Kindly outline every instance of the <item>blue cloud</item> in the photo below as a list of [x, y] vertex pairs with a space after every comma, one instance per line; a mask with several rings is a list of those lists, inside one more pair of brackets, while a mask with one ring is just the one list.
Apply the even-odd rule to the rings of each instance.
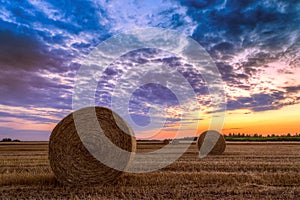
[[280, 108], [286, 105], [282, 103], [281, 100], [285, 99], [285, 93], [281, 91], [273, 91], [273, 93], [269, 94], [262, 93], [256, 94], [254, 94], [250, 97], [240, 97], [234, 100], [229, 100], [227, 103], [227, 110], [245, 109], [249, 109], [256, 112], [264, 111], [269, 110], [275, 110]]

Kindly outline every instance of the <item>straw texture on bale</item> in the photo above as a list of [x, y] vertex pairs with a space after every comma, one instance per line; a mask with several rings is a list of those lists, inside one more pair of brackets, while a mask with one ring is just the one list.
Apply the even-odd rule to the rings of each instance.
[[[106, 145], [97, 146], [97, 139], [100, 134], [95, 131], [86, 131], [88, 134], [81, 133], [79, 138], [78, 131], [78, 126], [75, 127], [74, 114], [81, 116], [81, 124], [88, 124], [89, 121], [93, 119], [99, 122], [105, 136], [116, 146], [128, 152], [135, 152], [136, 148], [136, 142], [133, 131], [125, 121], [119, 116], [108, 108], [100, 107], [89, 107], [81, 109], [70, 114], [60, 121], [53, 130], [50, 137], [49, 146], [49, 155], [50, 165], [58, 181], [66, 185], [83, 185], [104, 184], [114, 182], [122, 173], [122, 171], [111, 168], [101, 162], [94, 157], [82, 142], [82, 138], [91, 138], [86, 140], [92, 142], [93, 148], [97, 150], [100, 154], [108, 151], [103, 151]], [[128, 156], [128, 158], [122, 158], [125, 162], [123, 167], [125, 168], [132, 157]], [[89, 129], [90, 128], [85, 126], [83, 130]], [[94, 117], [96, 112], [97, 119]], [[103, 155], [109, 157], [110, 155]]]
[[[205, 138], [207, 134], [211, 134], [210, 133], [215, 135], [219, 135], [219, 137], [216, 144], [214, 146], [209, 153], [211, 155], [218, 155], [222, 154], [225, 150], [226, 146], [226, 142], [224, 138], [218, 131], [212, 130], [207, 130], [209, 131], [204, 131], [198, 138], [197, 142], [198, 150], [200, 150], [203, 144]], [[209, 142], [211, 141], [206, 141]]]

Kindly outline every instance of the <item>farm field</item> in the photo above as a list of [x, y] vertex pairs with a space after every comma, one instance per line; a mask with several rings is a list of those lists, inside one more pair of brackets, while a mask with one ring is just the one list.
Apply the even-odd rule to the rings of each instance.
[[[172, 164], [158, 171], [141, 174], [125, 174], [112, 185], [97, 186], [73, 188], [60, 185], [56, 180], [51, 170], [48, 160], [48, 144], [44, 142], [24, 142], [20, 143], [0, 143], [0, 199], [118, 199], [245, 199], [300, 199], [300, 143], [294, 142], [228, 142], [225, 153], [219, 156], [209, 156], [203, 159], [198, 158], [197, 148], [194, 143], [183, 156]], [[162, 147], [162, 143], [138, 143], [138, 152], [152, 151]]]

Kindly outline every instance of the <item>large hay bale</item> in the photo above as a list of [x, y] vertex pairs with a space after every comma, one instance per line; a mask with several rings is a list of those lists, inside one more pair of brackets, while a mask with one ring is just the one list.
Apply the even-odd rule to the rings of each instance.
[[[208, 131], [204, 131], [198, 138], [197, 142], [198, 150], [209, 154], [212, 155], [218, 155], [222, 154], [225, 150], [226, 146], [226, 142], [224, 138], [218, 131], [212, 130], [206, 130]], [[204, 139], [206, 144], [204, 147]]]
[[[132, 152], [135, 152], [136, 148], [136, 143], [133, 131], [125, 121], [118, 115], [109, 109], [102, 107], [90, 107], [81, 109], [70, 114], [57, 124], [51, 134], [49, 144], [49, 158], [51, 167], [58, 181], [64, 184], [71, 185], [86, 185], [110, 183], [112, 182], [122, 174], [122, 170], [117, 170], [116, 168], [112, 168], [102, 163], [91, 154], [91, 150], [108, 159], [115, 159], [122, 160], [122, 166], [117, 166], [122, 169], [126, 168], [131, 158]], [[109, 150], [106, 145], [100, 138], [104, 136], [104, 135], [116, 146], [128, 152], [129, 156], [120, 158], [115, 155], [110, 155]], [[103, 133], [100, 133], [91, 127], [89, 123], [93, 120], [101, 126]], [[84, 131], [78, 134], [79, 129]], [[79, 124], [77, 120], [81, 120]], [[73, 120], [76, 117], [76, 122]], [[96, 112], [97, 119], [95, 116]]]

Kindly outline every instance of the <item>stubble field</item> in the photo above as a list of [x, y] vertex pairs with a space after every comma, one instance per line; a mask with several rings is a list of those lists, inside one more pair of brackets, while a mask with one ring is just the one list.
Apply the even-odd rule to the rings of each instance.
[[[89, 187], [68, 187], [60, 185], [56, 180], [49, 165], [48, 156], [48, 144], [39, 142], [29, 143], [18, 143], [0, 144], [0, 199], [115, 199], [235, 199], [300, 199], [300, 143], [284, 142], [240, 143], [234, 142], [228, 143], [224, 154], [220, 156], [209, 156], [203, 159], [199, 159], [196, 145], [192, 145], [182, 157], [172, 164], [158, 171], [144, 174], [125, 174], [112, 185], [97, 185]], [[164, 144], [154, 143], [138, 143], [138, 152], [152, 151], [162, 147]]]

